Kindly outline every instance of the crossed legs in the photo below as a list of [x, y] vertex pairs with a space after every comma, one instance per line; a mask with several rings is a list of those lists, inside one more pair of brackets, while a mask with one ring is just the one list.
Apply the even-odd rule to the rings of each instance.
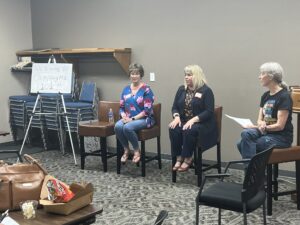
[[251, 129], [244, 129], [241, 134], [241, 140], [237, 143], [237, 147], [243, 159], [251, 159], [257, 153], [262, 151], [274, 145], [278, 148], [285, 148], [290, 147], [291, 143], [290, 141], [285, 138], [285, 136], [276, 134], [272, 134], [262, 135], [260, 131], [258, 129], [254, 128], [249, 128]]

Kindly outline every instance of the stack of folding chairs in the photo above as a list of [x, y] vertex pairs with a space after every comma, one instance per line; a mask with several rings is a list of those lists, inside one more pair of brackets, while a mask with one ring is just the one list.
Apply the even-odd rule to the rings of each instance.
[[9, 111], [10, 109], [9, 119], [12, 135], [15, 142], [18, 140], [18, 130], [20, 129], [25, 133], [27, 126], [27, 118], [26, 103], [33, 102], [33, 104], [36, 100], [36, 96], [26, 95], [18, 95], [14, 96], [10, 96], [9, 99]]
[[[70, 130], [71, 132], [75, 132], [77, 136], [78, 145], [80, 146], [80, 138], [78, 132], [78, 125], [80, 121], [83, 121], [92, 120], [96, 118], [97, 110], [96, 112], [97, 107], [95, 107], [97, 104], [98, 100], [98, 96], [97, 92], [96, 83], [92, 82], [85, 82], [84, 80], [81, 90], [78, 101], [70, 102], [66, 102], [65, 104]], [[63, 126], [66, 132], [68, 130], [66, 118], [67, 117], [63, 117]], [[61, 106], [61, 113], [64, 110], [62, 104]]]

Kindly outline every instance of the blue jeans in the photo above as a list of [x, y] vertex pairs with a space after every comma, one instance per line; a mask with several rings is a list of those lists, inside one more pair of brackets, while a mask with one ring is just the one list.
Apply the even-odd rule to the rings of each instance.
[[252, 128], [248, 129], [244, 129], [241, 134], [241, 140], [237, 143], [237, 147], [243, 159], [251, 159], [253, 156], [262, 151], [265, 150], [273, 145], [277, 148], [286, 148], [291, 146], [292, 142], [285, 137], [285, 136], [278, 134], [268, 134], [264, 135], [256, 128]]
[[118, 121], [117, 122], [114, 129], [117, 137], [119, 141], [120, 141], [123, 147], [129, 149], [129, 142], [130, 142], [133, 148], [134, 151], [139, 150], [139, 146], [138, 139], [136, 131], [146, 128], [147, 128], [147, 124], [146, 119], [140, 119], [129, 122], [125, 124], [123, 123], [122, 119]]

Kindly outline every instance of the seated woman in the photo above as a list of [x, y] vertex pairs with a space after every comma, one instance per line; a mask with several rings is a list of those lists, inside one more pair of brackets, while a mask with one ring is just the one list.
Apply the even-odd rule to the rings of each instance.
[[121, 159], [122, 164], [126, 162], [130, 153], [129, 142], [130, 142], [133, 148], [134, 152], [134, 156], [132, 160], [134, 163], [138, 163], [140, 160], [140, 150], [136, 131], [149, 127], [153, 126], [155, 122], [153, 115], [153, 108], [154, 96], [152, 91], [149, 86], [142, 82], [142, 78], [144, 75], [144, 70], [142, 65], [135, 63], [129, 66], [129, 73], [131, 84], [125, 87], [121, 95], [120, 104], [120, 113], [121, 119], [116, 123], [115, 128], [115, 132], [118, 139], [121, 143], [124, 149], [124, 153]]
[[264, 150], [273, 145], [278, 148], [285, 148], [291, 146], [293, 139], [293, 126], [291, 122], [292, 118], [292, 101], [286, 85], [282, 80], [283, 70], [280, 64], [273, 62], [268, 62], [261, 65], [259, 79], [262, 86], [267, 88], [269, 90], [263, 94], [260, 101], [260, 107], [258, 115], [257, 125], [253, 125], [245, 127], [241, 134], [241, 139], [237, 145], [238, 149], [241, 154], [243, 159], [252, 158], [257, 153]]
[[184, 68], [184, 73], [185, 77], [184, 81], [184, 85], [180, 86], [176, 94], [173, 104], [172, 110], [173, 120], [169, 125], [169, 133], [171, 144], [172, 156], [176, 158], [176, 162], [173, 167], [173, 171], [178, 171], [182, 172], [188, 170], [192, 163], [192, 156], [197, 146], [198, 138], [200, 138], [201, 147], [203, 151], [208, 149], [216, 144], [217, 140], [217, 129], [214, 114], [214, 95], [212, 91], [208, 86], [202, 69], [197, 65], [189, 65]]

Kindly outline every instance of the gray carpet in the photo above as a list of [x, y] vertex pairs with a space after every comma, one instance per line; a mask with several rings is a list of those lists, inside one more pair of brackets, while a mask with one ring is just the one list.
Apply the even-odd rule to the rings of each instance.
[[[178, 175], [176, 184], [171, 182], [171, 162], [167, 160], [163, 160], [163, 169], [159, 170], [156, 162], [151, 162], [146, 165], [146, 178], [140, 176], [141, 170], [130, 162], [122, 167], [121, 175], [116, 175], [116, 158], [109, 159], [107, 173], [102, 172], [102, 164], [99, 157], [88, 157], [86, 160], [86, 166], [85, 170], [81, 170], [79, 165], [75, 166], [72, 155], [68, 154], [64, 156], [58, 151], [48, 151], [33, 154], [33, 156], [42, 162], [44, 166], [50, 174], [69, 184], [75, 181], [85, 181], [93, 183], [95, 191], [93, 203], [103, 207], [103, 213], [97, 216], [96, 224], [106, 225], [149, 225], [154, 224], [155, 219], [160, 210], [165, 209], [170, 213], [164, 224], [167, 225], [190, 225], [195, 224], [195, 198], [198, 191], [196, 184], [196, 177], [193, 170]], [[268, 216], [267, 219], [268, 224], [276, 225], [279, 224], [300, 224], [300, 212], [296, 208], [296, 204], [290, 201], [290, 196], [283, 196], [277, 201], [273, 203], [273, 216]], [[210, 225], [217, 224], [217, 209], [206, 207], [200, 207], [200, 216], [201, 224], [206, 224]], [[223, 210], [222, 213], [222, 224], [238, 225], [243, 223], [243, 218], [241, 214]], [[262, 224], [262, 209], [259, 209], [248, 215], [248, 224]], [[289, 178], [285, 178], [285, 181], [281, 181], [279, 185], [280, 189], [288, 189], [293, 186], [294, 179]], [[233, 169], [229, 171], [232, 175], [231, 179], [235, 181], [242, 181], [243, 172]], [[78, 164], [80, 164], [80, 158], [77, 156]], [[213, 170], [206, 173], [213, 173], [217, 172]]]

